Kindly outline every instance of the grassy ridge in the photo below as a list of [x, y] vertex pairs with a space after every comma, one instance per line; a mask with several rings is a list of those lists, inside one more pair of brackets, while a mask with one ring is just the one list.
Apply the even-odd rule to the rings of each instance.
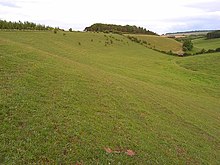
[[175, 53], [183, 53], [182, 48], [182, 43], [179, 42], [175, 40], [170, 38], [157, 36], [149, 35], [131, 35], [137, 37], [139, 39], [147, 42], [148, 43], [148, 47], [151, 48], [158, 50], [167, 52], [171, 51]]
[[[0, 146], [1, 150], [0, 160], [2, 164], [21, 163], [29, 162], [72, 163], [80, 162], [84, 164], [105, 164], [109, 163], [116, 164], [120, 162], [124, 164], [181, 164], [188, 163], [195, 164], [206, 163], [217, 164], [219, 160], [220, 135], [219, 128], [220, 105], [218, 101], [220, 97], [219, 74], [219, 69], [215, 70], [216, 65], [213, 60], [219, 59], [220, 54], [209, 55], [209, 74], [205, 73], [205, 67], [198, 67], [196, 71], [190, 68], [195, 63], [203, 63], [207, 66], [207, 60], [198, 60], [192, 57], [183, 59], [161, 54], [134, 43], [122, 36], [110, 34], [78, 33], [55, 34], [47, 32], [0, 32], [0, 111], [1, 125]], [[105, 147], [120, 151], [120, 153], [105, 153]], [[135, 154], [132, 158], [123, 152], [129, 149], [133, 150]]]

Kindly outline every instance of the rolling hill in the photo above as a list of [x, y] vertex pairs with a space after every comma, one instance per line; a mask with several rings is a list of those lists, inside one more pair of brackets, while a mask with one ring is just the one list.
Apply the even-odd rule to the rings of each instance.
[[220, 38], [213, 39], [209, 39], [201, 38], [199, 39], [197, 39], [193, 40], [193, 43], [196, 48], [203, 49], [203, 48], [207, 50], [212, 49], [220, 48]]
[[[56, 34], [49, 32], [0, 32], [0, 157], [0, 164], [81, 164], [218, 164], [220, 160], [220, 121], [220, 84], [219, 65], [220, 53], [190, 57], [181, 58], [162, 54], [135, 43], [121, 35], [100, 33], [60, 32]], [[176, 44], [176, 51], [180, 45]]]

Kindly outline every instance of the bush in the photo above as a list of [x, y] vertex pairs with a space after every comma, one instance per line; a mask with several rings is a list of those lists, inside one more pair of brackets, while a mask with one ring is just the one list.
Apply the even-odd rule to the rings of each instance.
[[143, 42], [137, 38], [132, 36], [128, 36], [128, 40], [129, 39], [134, 42], [139, 43]]
[[218, 48], [214, 51], [219, 52], [220, 52], [220, 48]]
[[166, 52], [170, 55], [174, 55], [174, 54], [171, 49], [169, 52]]
[[147, 41], [143, 41], [143, 43], [147, 45]]
[[207, 50], [203, 49], [200, 51], [200, 54], [203, 54], [207, 52], [205, 51]]
[[54, 34], [57, 34], [58, 30], [56, 28], [53, 30]]
[[206, 52], [209, 53], [214, 53], [215, 51], [216, 50], [210, 49]]
[[184, 39], [183, 46], [183, 51], [191, 51], [193, 48], [193, 44], [191, 40], [189, 39], [185, 40]]
[[193, 54], [189, 53], [186, 53], [186, 52], [182, 55], [185, 56], [189, 56]]
[[104, 33], [108, 33], [107, 34], [111, 32], [107, 30], [105, 30]]

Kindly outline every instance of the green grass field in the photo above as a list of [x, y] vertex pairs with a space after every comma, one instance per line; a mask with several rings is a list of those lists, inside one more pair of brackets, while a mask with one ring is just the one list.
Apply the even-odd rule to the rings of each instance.
[[[125, 37], [113, 34], [68, 32], [55, 34], [51, 32], [0, 32], [0, 149], [0, 164], [97, 164], [220, 164], [220, 84], [220, 53], [187, 57], [183, 58], [165, 55], [130, 41]], [[130, 149], [135, 153], [132, 157], [125, 153]]]
[[213, 49], [215, 50], [216, 48], [220, 48], [220, 38], [213, 39], [209, 39], [201, 38], [199, 39], [193, 40], [193, 42], [194, 46], [200, 49], [204, 49], [203, 48], [206, 50]]
[[179, 42], [171, 38], [164, 37], [151, 35], [132, 35], [130, 36], [134, 36], [139, 39], [143, 41], [146, 41], [149, 48], [150, 48], [158, 50], [167, 52], [171, 51], [175, 53], [183, 53], [182, 48], [182, 43]]

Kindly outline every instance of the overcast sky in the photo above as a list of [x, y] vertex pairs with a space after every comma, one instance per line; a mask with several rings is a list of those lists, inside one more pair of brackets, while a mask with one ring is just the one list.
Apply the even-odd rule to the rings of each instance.
[[108, 23], [125, 25], [127, 24], [140, 26], [156, 32], [160, 34], [169, 32], [210, 29], [220, 29], [220, 0], [148, 0], [107, 0], [55, 0], [0, 0], [0, 19], [11, 21], [30, 21], [47, 25], [68, 29], [71, 27], [75, 30], [82, 30], [87, 26], [89, 26], [94, 23]]

